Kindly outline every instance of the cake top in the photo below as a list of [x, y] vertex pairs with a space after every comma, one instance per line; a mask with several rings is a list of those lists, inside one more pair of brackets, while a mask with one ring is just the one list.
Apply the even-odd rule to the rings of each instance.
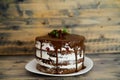
[[36, 41], [42, 41], [46, 40], [51, 41], [66, 41], [64, 42], [73, 41], [84, 41], [85, 39], [85, 37], [80, 35], [75, 34], [71, 34], [69, 33], [65, 30], [54, 30], [52, 31], [46, 35], [42, 36], [40, 36], [36, 37]]

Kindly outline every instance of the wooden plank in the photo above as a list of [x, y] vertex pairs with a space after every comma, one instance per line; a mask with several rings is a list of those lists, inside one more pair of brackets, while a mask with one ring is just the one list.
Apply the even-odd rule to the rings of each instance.
[[[72, 31], [69, 32], [79, 34], [83, 34], [88, 37], [87, 38], [87, 39], [94, 38], [100, 38], [102, 34], [103, 36], [103, 34], [106, 35], [102, 37], [110, 38], [114, 38], [119, 39], [119, 30], [120, 32], [119, 28], [120, 28], [119, 26], [92, 26], [84, 27], [80, 26], [82, 27], [71, 28], [73, 29], [70, 28]], [[53, 29], [51, 26], [51, 28], [47, 27], [46, 28], [44, 27], [36, 27], [35, 25], [35, 28], [33, 24], [32, 27], [28, 28], [30, 27], [26, 28], [28, 27], [20, 27], [25, 30], [1, 30], [1, 35], [2, 35], [6, 36], [4, 35], [6, 32], [6, 35], [8, 38], [7, 33], [11, 35], [12, 36], [8, 39], [10, 40], [21, 40], [25, 41], [27, 40], [31, 41], [35, 39], [36, 36], [43, 35], [47, 33]], [[15, 37], [20, 36], [17, 38]], [[41, 29], [42, 31], [42, 32], [40, 31]], [[23, 35], [24, 33], [24, 37]], [[116, 35], [113, 35], [114, 34]]]
[[[99, 52], [99, 53], [104, 52], [104, 53], [107, 52], [119, 52], [120, 50], [119, 46], [120, 41], [119, 38], [120, 40], [119, 34], [119, 25], [118, 27], [116, 26], [113, 30], [112, 27], [114, 26], [110, 26], [102, 28], [97, 26], [96, 27], [92, 27], [87, 29], [88, 28], [80, 27], [82, 28], [77, 28], [73, 29], [71, 33], [74, 33], [86, 36], [87, 41], [86, 44], [86, 53]], [[49, 27], [47, 31], [46, 28], [40, 28], [36, 29], [38, 28], [29, 28], [31, 29], [27, 28], [29, 29], [24, 29], [24, 31], [11, 31], [11, 36], [10, 36], [8, 41], [5, 41], [6, 40], [8, 39], [5, 39], [5, 36], [4, 37], [5, 40], [2, 42], [0, 49], [1, 49], [0, 52], [3, 54], [11, 54], [12, 51], [12, 54], [18, 54], [23, 51], [24, 52], [20, 54], [24, 54], [31, 54], [35, 52], [30, 50], [33, 50], [35, 37], [47, 33], [48, 30], [49, 32]], [[43, 31], [43, 33], [39, 31], [39, 29], [40, 29]], [[36, 33], [31, 33], [31, 32], [35, 32]], [[17, 38], [15, 37], [20, 36]], [[38, 31], [38, 32], [37, 34], [37, 29]], [[44, 32], [45, 30], [47, 32]], [[117, 31], [118, 29], [118, 32], [115, 31]], [[27, 34], [24, 34], [25, 33]], [[30, 35], [31, 34], [33, 35]], [[28, 42], [29, 41], [31, 42]], [[3, 46], [4, 45], [6, 46]], [[27, 53], [26, 52], [27, 50]]]
[[[105, 17], [119, 16], [120, 9], [118, 8], [113, 9], [115, 8], [108, 8], [106, 9], [85, 9], [81, 10], [77, 9], [71, 9], [67, 10], [69, 9], [55, 10], [45, 10], [39, 11], [35, 10], [31, 10], [27, 9], [32, 12], [33, 12], [33, 15], [31, 17], [34, 18], [60, 18], [64, 17], [62, 18], [66, 17], [64, 18], [77, 16], [80, 17], [103, 17], [107, 16]], [[29, 17], [26, 13], [27, 10], [23, 10], [23, 18], [26, 17], [24, 18], [29, 18], [30, 16]]]
[[[102, 17], [103, 14], [107, 12], [100, 12], [103, 10], [107, 11], [105, 10], [109, 9], [107, 10], [111, 9], [115, 10], [113, 9], [118, 9], [119, 11], [120, 5], [119, 7], [120, 2], [118, 0], [112, 1], [114, 0], [107, 1], [109, 0], [103, 1], [95, 1], [91, 0], [90, 2], [90, 0], [86, 2], [86, 1], [62, 1], [56, 0], [55, 2], [47, 1], [49, 2], [41, 1], [37, 3], [20, 3], [19, 6], [21, 10], [22, 11], [24, 12], [28, 10], [33, 11], [36, 15], [36, 17], [41, 14], [43, 15], [46, 14], [46, 16], [49, 15], [45, 13], [49, 13], [49, 14], [54, 13], [54, 15], [56, 11], [61, 10], [68, 10], [68, 11], [76, 9], [75, 10], [79, 9], [78, 10], [78, 12], [80, 7], [80, 10], [87, 10], [91, 9], [90, 10], [92, 9], [93, 11], [95, 10], [99, 10], [99, 12], [97, 13], [101, 14]], [[16, 7], [16, 4], [10, 4], [11, 6], [11, 8], [14, 12], [13, 8]], [[111, 11], [110, 13], [108, 12], [109, 15], [111, 15]], [[87, 3], [86, 4], [85, 4], [83, 3]], [[33, 6], [35, 7], [30, 7]], [[86, 13], [88, 13], [87, 11]], [[104, 13], [102, 14], [100, 13]], [[46, 12], [47, 11], [49, 12]]]
[[[113, 8], [120, 7], [119, 5], [120, 3], [118, 0], [113, 0], [115, 1], [111, 0], [103, 0], [105, 1], [101, 0], [100, 1], [88, 0], [83, 0], [85, 1], [79, 0], [73, 0], [75, 1], [71, 0], [55, 0], [52, 2], [48, 0], [47, 1], [43, 0], [45, 1], [41, 0], [39, 1], [29, 1], [30, 6], [32, 4], [42, 3], [40, 4], [44, 5], [42, 4], [49, 4], [47, 5], [51, 8], [48, 9], [61, 9], [60, 6], [62, 6], [62, 8], [67, 8], [63, 5], [67, 4], [67, 5], [70, 9], [69, 5], [70, 3], [71, 5], [70, 6], [75, 6], [81, 8], [79, 9], [92, 8], [111, 8], [112, 7]], [[56, 6], [58, 7], [53, 7]]]
[[86, 56], [91, 58], [92, 59], [94, 63], [94, 68], [93, 66], [92, 70], [87, 73], [82, 75], [78, 75], [77, 77], [72, 76], [70, 77], [54, 77], [39, 75], [31, 73], [25, 70], [24, 67], [27, 63], [28, 62], [33, 59], [35, 58], [32, 56], [20, 56], [22, 57], [16, 56], [0, 56], [0, 64], [3, 64], [0, 67], [0, 79], [3, 80], [24, 80], [22, 79], [26, 80], [30, 79], [32, 80], [36, 79], [47, 80], [65, 80], [63, 79], [67, 80], [71, 80], [90, 79], [94, 80], [95, 79], [100, 80], [98, 79], [108, 80], [115, 79], [115, 80], [119, 79], [120, 75], [119, 77], [120, 66], [119, 68], [120, 62], [120, 54], [118, 53], [114, 53], [110, 54], [87, 54]]

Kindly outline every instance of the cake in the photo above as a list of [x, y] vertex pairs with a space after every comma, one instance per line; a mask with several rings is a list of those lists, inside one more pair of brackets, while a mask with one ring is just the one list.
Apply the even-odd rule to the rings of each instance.
[[54, 30], [52, 31], [46, 35], [44, 36], [40, 36], [36, 37], [35, 41], [35, 45], [36, 49], [35, 47], [36, 52], [35, 56], [37, 64], [36, 68], [40, 71], [45, 73], [54, 74], [67, 74], [77, 72], [85, 68], [84, 63], [84, 59], [85, 47], [84, 43], [85, 39], [85, 37], [80, 35], [75, 34], [71, 34], [69, 33], [65, 30]]

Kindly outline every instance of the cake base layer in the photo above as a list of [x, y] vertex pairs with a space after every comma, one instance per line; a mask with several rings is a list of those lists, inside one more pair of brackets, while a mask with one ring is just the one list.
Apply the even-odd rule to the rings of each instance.
[[77, 72], [83, 69], [84, 67], [82, 64], [78, 69], [77, 67], [77, 71], [76, 72], [76, 68], [68, 69], [64, 69], [56, 68], [58, 69], [54, 68], [49, 68], [42, 66], [39, 64], [37, 64], [36, 68], [40, 71], [45, 73], [54, 74], [67, 74]]

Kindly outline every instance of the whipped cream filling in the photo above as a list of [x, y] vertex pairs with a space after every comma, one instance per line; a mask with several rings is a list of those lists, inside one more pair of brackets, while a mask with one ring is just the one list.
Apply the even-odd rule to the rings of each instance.
[[[61, 63], [65, 61], [69, 61], [72, 65], [73, 61], [75, 61], [75, 53], [67, 54], [61, 55], [63, 54], [58, 53], [58, 63]], [[47, 60], [51, 60], [50, 59], [54, 61], [56, 64], [56, 57], [49, 56], [46, 51], [42, 51], [42, 58]], [[84, 58], [83, 57], [83, 51], [77, 55], [77, 60]], [[40, 50], [36, 50], [36, 56], [39, 57], [40, 57], [40, 53], [41, 55]], [[81, 53], [81, 57], [80, 55]]]
[[[36, 43], [35, 47], [39, 49], [46, 50], [46, 48], [48, 48], [52, 51], [54, 51], [55, 50], [53, 46], [49, 43], [42, 43], [42, 44], [39, 42], [40, 41], [36, 41]], [[75, 51], [73, 50], [75, 49], [71, 48], [70, 47], [67, 42], [61, 49], [63, 51], [65, 51], [67, 47], [70, 51]], [[80, 50], [80, 48], [77, 49]], [[60, 49], [57, 50], [60, 51]], [[41, 45], [42, 45], [42, 49], [41, 46]], [[51, 46], [50, 47], [50, 45], [51, 45]]]
[[[55, 68], [57, 67], [49, 64], [44, 63], [40, 60], [36, 60], [38, 64], [39, 64], [46, 67], [51, 68]], [[64, 66], [66, 65], [62, 66], [57, 66], [62, 69], [67, 69], [76, 68], [76, 64], [69, 64], [71, 65], [68, 65]], [[78, 63], [77, 67], [78, 67], [82, 66], [82, 62], [80, 63]]]
[[41, 48], [41, 43], [38, 41], [36, 41], [35, 47], [39, 49]]

